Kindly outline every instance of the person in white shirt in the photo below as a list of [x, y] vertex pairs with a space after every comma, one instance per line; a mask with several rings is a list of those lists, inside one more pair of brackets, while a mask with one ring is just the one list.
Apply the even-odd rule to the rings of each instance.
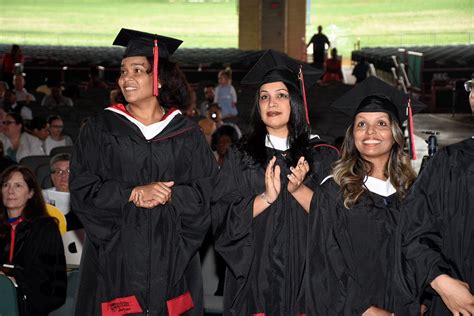
[[14, 86], [14, 91], [16, 95], [18, 103], [19, 102], [27, 102], [25, 103], [35, 102], [36, 100], [35, 96], [27, 91], [25, 88], [25, 79], [23, 75], [20, 74], [16, 74], [18, 75], [15, 75], [13, 80]]
[[3, 105], [5, 110], [11, 112], [15, 112], [21, 114], [23, 120], [28, 121], [32, 120], [33, 118], [32, 110], [23, 103], [19, 104], [18, 102], [17, 104], [17, 96], [14, 90], [9, 90], [5, 92], [4, 97]]
[[7, 113], [3, 122], [4, 128], [4, 134], [0, 134], [0, 138], [3, 144], [5, 156], [9, 157], [14, 161], [18, 162], [23, 158], [28, 156], [45, 155], [42, 142], [39, 138], [24, 132], [24, 125], [22, 117], [18, 113], [11, 112]]
[[49, 130], [49, 135], [45, 141], [45, 152], [49, 155], [52, 149], [57, 147], [68, 146], [72, 146], [73, 144], [72, 139], [68, 136], [63, 134], [64, 123], [61, 117], [57, 115], [53, 115], [48, 118]]
[[68, 153], [61, 153], [52, 157], [50, 161], [51, 178], [53, 187], [46, 189], [42, 191], [45, 202], [55, 206], [62, 212], [65, 214], [67, 225], [67, 231], [84, 228], [74, 212], [71, 211], [70, 203], [69, 180], [69, 176], [71, 155]]

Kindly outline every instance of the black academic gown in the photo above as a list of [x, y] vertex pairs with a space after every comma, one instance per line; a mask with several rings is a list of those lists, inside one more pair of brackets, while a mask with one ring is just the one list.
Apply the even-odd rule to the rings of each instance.
[[[277, 158], [277, 163], [281, 168], [281, 191], [277, 200], [262, 213], [253, 219], [253, 205], [255, 197], [265, 191], [265, 168], [261, 166], [252, 167], [243, 163], [242, 153], [235, 149], [230, 150], [220, 171], [213, 196], [212, 217], [216, 248], [228, 265], [226, 276], [224, 294], [224, 315], [245, 316], [256, 314], [271, 316], [276, 315], [297, 315], [305, 312], [304, 305], [303, 277], [305, 266], [307, 214], [287, 190], [289, 168], [281, 152], [267, 148], [269, 159], [275, 154]], [[313, 175], [307, 177], [304, 184], [313, 189], [329, 172], [331, 163], [337, 159], [337, 151], [328, 147], [320, 147], [312, 151], [314, 162], [312, 166]]]
[[396, 193], [388, 197], [384, 197], [368, 191], [363, 194], [352, 208], [346, 209], [343, 204], [343, 197], [339, 187], [331, 177], [315, 190], [311, 204], [309, 219], [307, 267], [307, 275], [306, 279], [307, 289], [306, 298], [308, 315], [360, 315], [371, 306], [375, 306], [391, 311], [393, 301], [392, 286], [393, 282], [396, 226], [398, 221], [400, 203]]
[[[66, 296], [66, 286], [67, 280], [64, 250], [62, 241], [58, 226], [54, 219], [49, 217], [46, 217], [20, 222], [16, 228], [15, 241], [13, 257], [13, 264], [15, 268], [7, 273], [15, 278], [18, 285], [17, 291], [19, 300], [20, 314], [27, 316], [37, 316], [46, 315], [64, 304]], [[3, 240], [1, 247], [2, 251], [1, 259], [1, 264], [8, 263], [8, 259], [10, 250], [10, 231], [6, 233], [7, 239]]]
[[398, 315], [419, 315], [419, 298], [425, 290], [434, 294], [428, 315], [451, 315], [439, 296], [429, 287], [430, 282], [441, 274], [445, 273], [470, 285], [471, 293], [474, 286], [474, 139], [469, 139], [460, 143], [449, 146], [438, 152], [428, 163], [411, 189], [402, 206], [399, 234], [399, 246], [401, 250], [401, 257], [397, 260], [400, 264], [400, 274], [405, 296], [396, 304]]
[[[148, 142], [139, 129], [125, 117], [110, 111], [105, 111], [85, 124], [76, 143], [71, 164], [71, 179], [70, 184], [72, 206], [85, 228], [89, 244], [83, 250], [83, 258], [79, 289], [75, 312], [76, 315], [100, 315], [104, 309], [114, 312], [155, 315], [179, 315], [189, 310], [185, 315], [199, 315], [203, 313], [202, 282], [199, 259], [195, 255], [210, 225], [209, 199], [212, 181], [217, 171], [217, 165], [204, 136], [197, 125], [181, 115], [175, 116], [165, 129]], [[138, 208], [128, 200], [133, 187], [157, 181], [174, 181], [171, 202], [151, 209]]]

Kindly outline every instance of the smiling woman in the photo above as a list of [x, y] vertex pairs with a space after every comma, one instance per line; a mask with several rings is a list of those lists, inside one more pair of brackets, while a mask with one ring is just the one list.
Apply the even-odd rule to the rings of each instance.
[[315, 139], [310, 139], [310, 130], [305, 114], [304, 92], [298, 73], [302, 67], [308, 82], [315, 82], [321, 74], [310, 67], [273, 50], [268, 50], [241, 81], [258, 86], [252, 116], [252, 130], [233, 148], [229, 150], [219, 174], [213, 195], [212, 214], [216, 249], [223, 257], [229, 268], [225, 281], [224, 300], [225, 315], [300, 315], [305, 313], [303, 279], [305, 269], [307, 212], [312, 191], [329, 172], [330, 165], [337, 157], [337, 151], [318, 143]]
[[168, 60], [182, 42], [177, 39], [122, 28], [113, 44], [126, 47], [118, 83], [128, 104], [115, 104], [87, 122], [81, 131], [71, 163], [70, 188], [72, 205], [84, 227], [92, 247], [84, 247], [81, 284], [76, 305], [76, 315], [129, 314], [174, 315], [203, 315], [200, 261], [195, 255], [210, 225], [209, 202], [212, 179], [217, 170], [216, 161], [198, 125], [183, 116], [179, 109], [187, 104], [188, 85], [177, 65]]
[[394, 310], [393, 302], [399, 285], [395, 282], [395, 233], [401, 202], [415, 179], [415, 173], [411, 167], [409, 157], [404, 151], [405, 140], [401, 128], [406, 118], [407, 97], [402, 93], [375, 77], [370, 77], [333, 103], [333, 107], [352, 116], [353, 120], [347, 131], [342, 147], [341, 158], [334, 164], [331, 177], [326, 178], [312, 197], [309, 220], [307, 267], [307, 312], [311, 315], [390, 315]]

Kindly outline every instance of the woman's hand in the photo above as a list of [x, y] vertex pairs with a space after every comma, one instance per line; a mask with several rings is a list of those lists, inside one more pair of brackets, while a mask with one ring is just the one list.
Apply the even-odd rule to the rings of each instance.
[[432, 288], [440, 295], [443, 301], [451, 312], [455, 315], [474, 315], [474, 297], [470, 292], [468, 284], [459, 280], [453, 278], [445, 274], [442, 274], [435, 278], [431, 283]]
[[168, 182], [156, 182], [146, 185], [142, 186], [138, 186], [133, 189], [129, 199], [129, 201], [133, 202], [137, 207], [146, 208], [153, 208], [160, 204], [163, 205], [171, 200], [172, 192], [173, 180]]
[[366, 310], [362, 315], [363, 316], [393, 316], [394, 314], [383, 309], [376, 307], [372, 306]]
[[309, 171], [309, 165], [307, 161], [305, 160], [303, 156], [298, 160], [296, 167], [291, 167], [290, 170], [292, 173], [288, 175], [287, 176], [289, 180], [287, 189], [290, 193], [294, 193], [301, 185], [305, 179], [306, 175]]
[[274, 156], [269, 162], [266, 169], [265, 176], [265, 192], [264, 194], [267, 202], [271, 204], [277, 199], [281, 189], [280, 171], [280, 167], [276, 163], [276, 157]]

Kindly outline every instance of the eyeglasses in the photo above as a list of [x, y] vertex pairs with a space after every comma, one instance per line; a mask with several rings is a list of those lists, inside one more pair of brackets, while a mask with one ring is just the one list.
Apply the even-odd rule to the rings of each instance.
[[16, 121], [2, 121], [0, 122], [4, 125], [16, 124]]
[[62, 128], [65, 126], [63, 125], [50, 125], [51, 128]]
[[52, 173], [60, 176], [64, 174], [67, 175], [71, 174], [70, 173], [70, 169], [55, 169], [57, 170], [53, 170]]
[[464, 87], [467, 92], [471, 92], [472, 91], [472, 87], [473, 85], [474, 79], [472, 80], [467, 81], [464, 83]]

